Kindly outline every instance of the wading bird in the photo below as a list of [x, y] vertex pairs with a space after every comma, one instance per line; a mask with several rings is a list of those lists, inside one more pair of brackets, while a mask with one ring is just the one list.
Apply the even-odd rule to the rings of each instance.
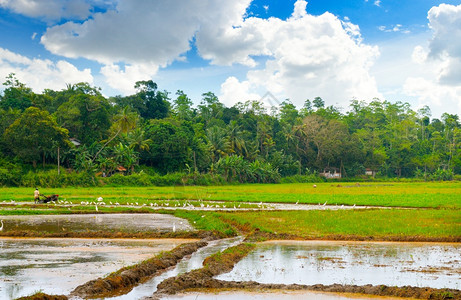
[[3, 220], [0, 220], [1, 224], [0, 231], [3, 231], [4, 223], [3, 225]]

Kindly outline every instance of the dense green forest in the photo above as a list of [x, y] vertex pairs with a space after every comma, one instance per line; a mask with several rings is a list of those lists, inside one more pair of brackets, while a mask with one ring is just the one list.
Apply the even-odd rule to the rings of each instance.
[[0, 97], [0, 184], [7, 185], [37, 184], [31, 177], [40, 172], [56, 173], [59, 167], [61, 176], [84, 174], [110, 177], [115, 174], [161, 176], [167, 174], [180, 174], [197, 177], [218, 178], [223, 182], [278, 182], [285, 177], [315, 176], [326, 169], [340, 171], [345, 178], [365, 178], [365, 169], [375, 171], [378, 178], [413, 177], [428, 179], [451, 179], [461, 172], [461, 126], [457, 115], [444, 113], [440, 119], [432, 118], [429, 106], [414, 111], [408, 103], [383, 101], [375, 98], [370, 102], [352, 100], [348, 111], [332, 106], [326, 106], [320, 97], [305, 101], [303, 108], [298, 108], [287, 99], [278, 106], [267, 109], [260, 101], [249, 101], [229, 107], [224, 106], [215, 94], [208, 92], [203, 94], [200, 104], [195, 106], [190, 98], [179, 89], [175, 94], [160, 90], [152, 80], [136, 82], [134, 95], [105, 98], [98, 89], [86, 83], [73, 84], [60, 91], [46, 90], [38, 95], [11, 74], [6, 79], [3, 93]]

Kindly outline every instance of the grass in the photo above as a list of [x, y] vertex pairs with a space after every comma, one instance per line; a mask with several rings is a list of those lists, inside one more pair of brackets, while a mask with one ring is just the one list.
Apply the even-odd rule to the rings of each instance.
[[220, 222], [230, 223], [242, 228], [259, 229], [266, 232], [278, 234], [287, 234], [307, 238], [324, 238], [330, 236], [354, 236], [362, 238], [373, 237], [378, 238], [391, 237], [395, 240], [405, 237], [433, 238], [461, 239], [461, 214], [456, 210], [422, 210], [390, 209], [382, 210], [374, 209], [372, 210], [324, 211], [271, 211], [228, 213], [216, 213], [215, 218], [219, 218]]
[[[319, 183], [316, 188], [311, 184], [261, 184], [207, 187], [110, 187], [41, 189], [42, 194], [59, 194], [61, 200], [79, 204], [83, 202], [94, 202], [99, 197], [103, 197], [105, 202], [125, 204], [138, 203], [136, 207], [119, 207], [98, 206], [99, 213], [152, 213], [151, 205], [183, 207], [185, 203], [198, 207], [210, 200], [228, 201], [227, 206], [258, 207], [254, 204], [245, 204], [240, 202], [267, 203], [271, 202], [288, 203], [323, 203], [343, 205], [390, 206], [420, 208], [426, 209], [391, 209], [299, 211], [215, 212], [175, 210], [160, 212], [173, 214], [178, 217], [185, 218], [197, 229], [220, 232], [227, 236], [233, 235], [239, 231], [249, 232], [257, 228], [263, 232], [292, 235], [307, 238], [345, 237], [349, 239], [354, 236], [363, 239], [371, 236], [379, 238], [392, 236], [395, 240], [404, 236], [408, 240], [412, 237], [422, 237], [422, 239], [438, 238], [456, 240], [461, 240], [461, 182], [437, 182], [393, 183]], [[33, 188], [0, 188], [0, 215], [45, 214], [95, 213], [95, 205], [81, 205], [70, 207], [49, 205], [11, 205], [11, 201], [18, 203], [32, 200]]]
[[[395, 206], [408, 207], [445, 208], [461, 209], [461, 182], [427, 182], [405, 183], [391, 182], [393, 183], [363, 183], [359, 184], [349, 183], [318, 183], [315, 189], [312, 184], [248, 184], [232, 186], [217, 186], [205, 187], [191, 186], [169, 187], [106, 187], [84, 188], [49, 188], [40, 190], [43, 195], [60, 194], [60, 199], [76, 203], [84, 201], [95, 201], [99, 197], [103, 197], [106, 203], [110, 202], [124, 204], [137, 202], [141, 205], [156, 200], [221, 200], [233, 203], [246, 202], [266, 203], [270, 202], [285, 203], [298, 203], [315, 204], [322, 203], [345, 205]], [[15, 201], [33, 201], [33, 188], [0, 188], [0, 203]]]

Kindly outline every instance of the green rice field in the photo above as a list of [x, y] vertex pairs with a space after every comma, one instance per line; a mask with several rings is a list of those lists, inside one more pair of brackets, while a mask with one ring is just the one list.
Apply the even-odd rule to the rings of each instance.
[[[117, 202], [123, 204], [136, 202], [143, 203], [154, 200], [215, 200], [235, 202], [292, 203], [316, 204], [343, 205], [360, 205], [393, 207], [437, 208], [444, 208], [461, 209], [461, 182], [437, 182], [397, 183], [318, 183], [315, 188], [313, 184], [254, 184], [205, 187], [201, 186], [157, 187], [105, 187], [83, 188], [54, 188], [40, 189], [41, 195], [60, 194], [60, 199], [76, 203], [83, 201], [93, 201], [102, 196], [105, 201]], [[14, 201], [33, 201], [33, 188], [0, 188], [0, 203]]]

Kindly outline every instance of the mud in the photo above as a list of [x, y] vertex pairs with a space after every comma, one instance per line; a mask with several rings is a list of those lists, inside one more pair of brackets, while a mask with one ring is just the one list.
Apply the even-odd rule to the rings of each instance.
[[174, 295], [174, 296], [169, 295], [166, 299], [171, 300], [232, 300], [236, 299], [243, 300], [354, 300], [352, 299], [361, 300], [402, 300], [402, 298], [392, 297], [369, 296], [357, 294], [348, 294], [332, 293], [308, 291], [268, 290], [263, 290], [253, 291], [241, 289], [226, 289], [224, 290], [220, 289], [216, 290], [212, 289], [203, 289]]
[[202, 269], [195, 270], [166, 280], [159, 284], [157, 292], [153, 296], [144, 299], [161, 299], [170, 295], [177, 293], [199, 289], [229, 289], [251, 291], [273, 291], [289, 290], [342, 293], [360, 294], [393, 297], [400, 297], [420, 299], [461, 299], [461, 291], [454, 289], [440, 289], [425, 287], [420, 287], [404, 286], [400, 287], [381, 285], [357, 285], [335, 284], [327, 285], [319, 284], [311, 285], [289, 284], [266, 284], [253, 281], [224, 281], [213, 278], [218, 275], [228, 272], [243, 258], [254, 248], [254, 245], [245, 244], [241, 244], [235, 247], [230, 248], [231, 252], [215, 255], [206, 260]]
[[9, 232], [19, 232], [23, 231], [28, 232], [52, 232], [56, 233], [77, 232], [92, 232], [96, 231], [119, 232], [140, 232], [163, 233], [190, 231], [195, 230], [186, 220], [165, 214], [154, 214], [76, 214], [54, 215], [26, 215], [2, 216], [4, 227], [2, 233], [6, 234]]
[[240, 244], [230, 248], [223, 252], [211, 256], [203, 262], [204, 267], [196, 270], [167, 279], [158, 285], [157, 292], [153, 295], [172, 294], [188, 289], [197, 288], [215, 288], [209, 284], [214, 282], [213, 277], [217, 275], [231, 271], [236, 263], [239, 261], [255, 248], [255, 245], [251, 244]]
[[[331, 293], [371, 295], [389, 297], [397, 297], [419, 299], [461, 299], [461, 290], [445, 289], [437, 289], [413, 287], [411, 286], [397, 287], [382, 285], [364, 285], [360, 286], [354, 285], [343, 285], [339, 284], [325, 285], [318, 284], [316, 285], [301, 285], [293, 284], [289, 285], [279, 284], [263, 284], [252, 281], [246, 282], [228, 282], [212, 279], [207, 281], [205, 285], [207, 288], [218, 289], [231, 289], [251, 291], [257, 292], [274, 290], [275, 291], [285, 290], [292, 291], [303, 291], [326, 292]], [[160, 299], [162, 295], [155, 295], [149, 299]]]
[[0, 238], [0, 299], [13, 299], [40, 291], [50, 294], [68, 294], [77, 286], [91, 280], [108, 274], [124, 267], [136, 264], [153, 257], [164, 251], [170, 251], [180, 244], [194, 242], [198, 240], [160, 239], [145, 239], [141, 240], [127, 239], [74, 239]]
[[408, 285], [418, 287], [461, 289], [461, 245], [444, 243], [363, 242], [331, 241], [271, 241], [258, 244], [257, 248], [235, 266], [231, 272], [217, 276], [216, 279], [230, 281], [255, 281], [260, 283], [295, 284], [309, 285], [318, 284], [328, 285], [338, 283], [343, 284], [366, 285], [366, 284], [396, 286]]
[[[329, 235], [323, 235], [301, 236], [290, 234], [279, 234], [261, 231], [257, 229], [252, 232], [249, 232], [245, 240], [247, 242], [259, 242], [273, 240], [307, 240], [305, 241], [314, 240], [337, 241], [361, 241], [406, 242], [428, 242], [451, 243], [461, 243], [461, 236], [441, 237], [413, 236], [390, 235], [376, 236], [343, 235], [339, 234]], [[243, 232], [248, 232], [248, 228], [237, 226], [238, 229]]]
[[129, 293], [114, 297], [109, 299], [120, 300], [142, 299], [144, 297], [152, 295], [157, 289], [158, 284], [162, 282], [166, 279], [172, 277], [203, 267], [203, 261], [208, 257], [218, 252], [224, 251], [228, 248], [235, 246], [241, 243], [244, 237], [234, 237], [236, 238], [231, 238], [209, 241], [208, 245], [199, 249], [190, 256], [188, 256], [181, 260], [176, 266], [161, 274], [153, 277], [147, 281], [133, 288]]
[[15, 300], [67, 300], [68, 298], [67, 296], [63, 295], [50, 295], [42, 293], [39, 293], [29, 296], [18, 298]]
[[184, 244], [177, 247], [171, 251], [162, 254], [131, 267], [124, 268], [104, 278], [100, 278], [88, 282], [78, 287], [71, 293], [71, 297], [94, 298], [107, 297], [119, 293], [123, 290], [125, 293], [131, 290], [136, 285], [148, 279], [152, 276], [176, 264], [184, 257], [193, 253], [198, 249], [207, 245], [207, 242], [203, 241], [192, 243]]

